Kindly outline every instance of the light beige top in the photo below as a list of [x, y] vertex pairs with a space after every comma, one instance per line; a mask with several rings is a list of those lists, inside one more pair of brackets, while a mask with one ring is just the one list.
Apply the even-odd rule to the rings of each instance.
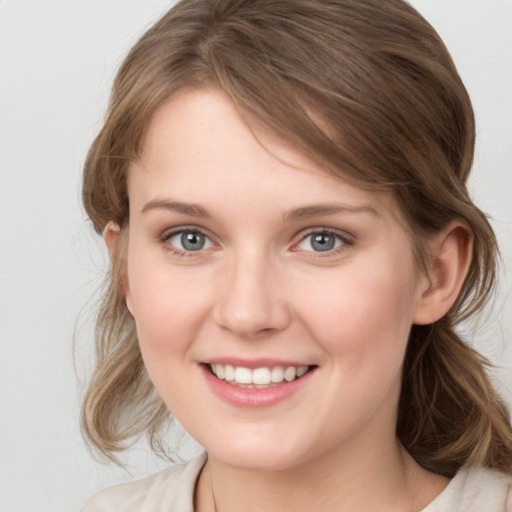
[[[120, 484], [101, 491], [91, 498], [81, 512], [193, 512], [193, 494], [196, 480], [207, 458], [205, 453], [182, 465], [175, 465], [152, 476], [132, 482]], [[512, 478], [504, 474], [480, 468], [461, 469], [440, 495], [420, 512], [512, 512]]]

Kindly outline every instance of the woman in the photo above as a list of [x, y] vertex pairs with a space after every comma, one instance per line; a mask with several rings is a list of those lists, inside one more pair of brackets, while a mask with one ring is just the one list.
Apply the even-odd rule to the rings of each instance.
[[84, 171], [84, 205], [97, 231], [104, 234], [114, 270], [97, 323], [97, 368], [84, 403], [82, 424], [89, 439], [112, 460], [129, 439], [146, 431], [154, 447], [160, 446], [159, 433], [173, 414], [208, 453], [183, 466], [175, 466], [148, 479], [105, 490], [91, 500], [84, 510], [170, 510], [187, 511], [284, 510], [509, 511], [512, 434], [507, 412], [485, 374], [484, 360], [463, 342], [454, 330], [457, 323], [480, 310], [495, 281], [496, 241], [487, 220], [469, 198], [466, 183], [473, 157], [474, 121], [470, 101], [448, 53], [434, 29], [403, 1], [191, 1], [180, 2], [143, 36], [128, 55], [115, 80], [107, 121], [90, 150]]

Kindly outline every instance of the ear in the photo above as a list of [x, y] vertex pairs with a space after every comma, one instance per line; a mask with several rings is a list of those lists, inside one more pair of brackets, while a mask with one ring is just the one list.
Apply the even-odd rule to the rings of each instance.
[[109, 255], [112, 266], [116, 265], [115, 264], [116, 258], [118, 245], [119, 241], [120, 229], [119, 225], [113, 222], [114, 221], [109, 221], [106, 225], [103, 231], [103, 237], [105, 241]]
[[455, 302], [461, 289], [468, 271], [472, 255], [473, 237], [471, 231], [467, 225], [460, 221], [453, 221], [428, 244], [431, 257], [428, 274], [423, 281], [421, 295], [414, 312], [413, 323], [419, 325], [430, 324], [440, 319], [448, 312]]
[[125, 237], [123, 237], [119, 225], [110, 220], [104, 228], [103, 235], [107, 248], [113, 271], [113, 278], [118, 280], [119, 286], [125, 297], [127, 307], [133, 317], [133, 308], [126, 268], [126, 253], [127, 249]]

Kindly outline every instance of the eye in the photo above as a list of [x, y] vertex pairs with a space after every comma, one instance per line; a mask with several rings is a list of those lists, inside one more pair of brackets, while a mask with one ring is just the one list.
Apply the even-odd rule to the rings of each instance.
[[165, 241], [172, 245], [176, 249], [179, 251], [193, 252], [211, 248], [213, 247], [213, 243], [206, 235], [199, 231], [190, 229], [188, 230], [183, 230], [176, 232], [174, 232], [165, 237]]
[[325, 231], [318, 231], [310, 233], [301, 240], [297, 246], [297, 250], [319, 252], [328, 252], [341, 247], [348, 242], [339, 234], [323, 230]]

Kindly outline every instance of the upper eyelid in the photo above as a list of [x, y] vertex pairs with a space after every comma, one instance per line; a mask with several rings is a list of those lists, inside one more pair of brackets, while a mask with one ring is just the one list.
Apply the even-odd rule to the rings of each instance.
[[160, 236], [161, 239], [167, 239], [171, 237], [180, 233], [187, 232], [199, 233], [205, 236], [210, 239], [212, 239], [212, 237], [206, 229], [196, 226], [192, 225], [188, 226], [186, 225], [184, 226], [179, 226], [163, 230]]
[[[356, 240], [355, 236], [350, 234], [345, 231], [331, 228], [327, 228], [311, 228], [305, 232], [299, 233], [296, 240], [291, 244], [290, 251], [300, 253], [305, 257], [317, 259], [320, 258], [333, 258], [339, 255], [353, 246]], [[323, 252], [311, 250], [302, 249], [298, 246], [312, 235], [322, 233], [332, 235], [338, 238], [342, 245]]]
[[334, 228], [324, 227], [318, 228], [310, 228], [303, 231], [297, 235], [295, 243], [299, 242], [312, 235], [315, 234], [327, 233], [338, 237], [342, 240], [348, 243], [355, 241], [355, 236], [343, 230], [338, 229]]
[[[163, 244], [168, 243], [171, 245], [169, 241], [173, 237], [182, 233], [187, 232], [195, 233], [200, 234], [207, 238], [213, 246], [219, 246], [219, 244], [216, 240], [216, 238], [209, 234], [208, 230], [193, 225], [191, 226], [179, 226], [163, 230], [156, 238], [156, 241]], [[202, 252], [209, 249], [203, 249], [196, 252]], [[176, 248], [178, 250], [182, 249]]]
[[[170, 228], [165, 230], [156, 238], [156, 242], [172, 253], [179, 256], [197, 257], [204, 253], [218, 248], [218, 244], [202, 229], [197, 227], [182, 227]], [[171, 242], [171, 238], [187, 232], [190, 233], [200, 234], [206, 238], [210, 243], [210, 247], [205, 247], [195, 250], [190, 250], [177, 246]]]

